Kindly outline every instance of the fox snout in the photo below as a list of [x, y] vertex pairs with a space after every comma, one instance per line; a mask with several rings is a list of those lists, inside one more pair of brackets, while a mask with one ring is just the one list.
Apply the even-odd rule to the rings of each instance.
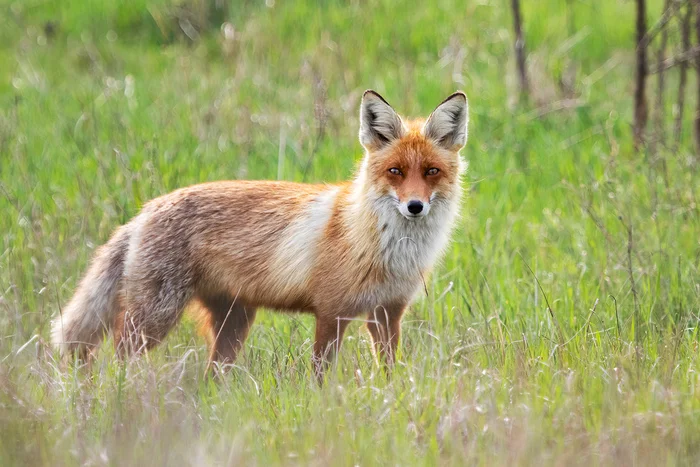
[[405, 217], [410, 220], [421, 218], [427, 215], [430, 209], [430, 202], [424, 202], [419, 199], [414, 198], [404, 202], [399, 202], [399, 212]]
[[423, 209], [423, 204], [421, 201], [417, 200], [412, 200], [407, 203], [407, 208], [410, 213], [414, 215], [417, 215], [421, 213]]

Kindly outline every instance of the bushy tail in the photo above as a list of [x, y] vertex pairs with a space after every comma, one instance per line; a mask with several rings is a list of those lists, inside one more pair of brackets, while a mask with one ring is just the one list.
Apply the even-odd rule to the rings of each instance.
[[53, 323], [52, 336], [52, 343], [58, 347], [63, 356], [78, 352], [81, 357], [85, 357], [89, 349], [99, 344], [105, 334], [112, 326], [120, 308], [118, 296], [121, 285], [125, 258], [128, 249], [129, 239], [128, 225], [119, 228], [108, 242], [97, 251], [87, 272], [70, 301]]

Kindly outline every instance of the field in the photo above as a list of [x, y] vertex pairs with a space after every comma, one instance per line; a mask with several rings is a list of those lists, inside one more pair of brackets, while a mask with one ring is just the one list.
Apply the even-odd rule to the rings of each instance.
[[[691, 72], [682, 141], [635, 153], [631, 132], [634, 58], [634, 1], [600, 0], [522, 2], [533, 96], [519, 100], [509, 2], [481, 1], [392, 2], [387, 0], [311, 2], [170, 0], [0, 1], [0, 465], [533, 465], [692, 465], [700, 455], [700, 204], [700, 164], [690, 133], [697, 89], [695, 72]], [[70, 297], [95, 248], [151, 198], [188, 184], [221, 179], [273, 179], [333, 182], [351, 177], [362, 150], [357, 140], [359, 99], [366, 88], [378, 89], [402, 115], [424, 116], [456, 88], [468, 93], [471, 113], [463, 214], [449, 251], [404, 320], [399, 364], [389, 379], [372, 358], [368, 336], [360, 322], [352, 325], [326, 385], [316, 385], [310, 360], [313, 320], [307, 316], [262, 312], [235, 368], [219, 382], [205, 377], [206, 348], [188, 319], [160, 347], [143, 358], [120, 363], [108, 341], [92, 366], [62, 365], [48, 342], [50, 321]], [[668, 72], [664, 124], [670, 139], [678, 74]], [[660, 16], [661, 1], [650, 3], [650, 23]]]

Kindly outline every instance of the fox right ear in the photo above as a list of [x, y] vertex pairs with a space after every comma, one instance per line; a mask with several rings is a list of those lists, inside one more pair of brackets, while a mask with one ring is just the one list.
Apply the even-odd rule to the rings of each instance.
[[381, 149], [392, 141], [400, 138], [404, 135], [405, 131], [402, 120], [390, 105], [377, 93], [371, 90], [366, 90], [362, 99], [360, 111], [360, 124], [359, 139], [361, 143], [368, 151]]
[[422, 131], [425, 136], [447, 150], [458, 151], [465, 146], [467, 139], [468, 111], [468, 104], [466, 96], [463, 92], [456, 92], [443, 101], [433, 112], [424, 125]]

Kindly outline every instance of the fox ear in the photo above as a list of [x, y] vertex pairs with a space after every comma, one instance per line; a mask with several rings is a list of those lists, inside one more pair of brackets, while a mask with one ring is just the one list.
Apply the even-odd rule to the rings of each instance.
[[366, 90], [362, 99], [360, 111], [360, 124], [359, 139], [362, 145], [368, 150], [375, 150], [380, 149], [394, 140], [400, 138], [404, 135], [405, 131], [402, 120], [390, 105], [377, 93], [371, 90]]
[[432, 113], [424, 125], [422, 131], [423, 135], [445, 149], [453, 151], [458, 151], [465, 146], [467, 140], [468, 110], [468, 104], [466, 96], [463, 92], [456, 92], [443, 101]]

